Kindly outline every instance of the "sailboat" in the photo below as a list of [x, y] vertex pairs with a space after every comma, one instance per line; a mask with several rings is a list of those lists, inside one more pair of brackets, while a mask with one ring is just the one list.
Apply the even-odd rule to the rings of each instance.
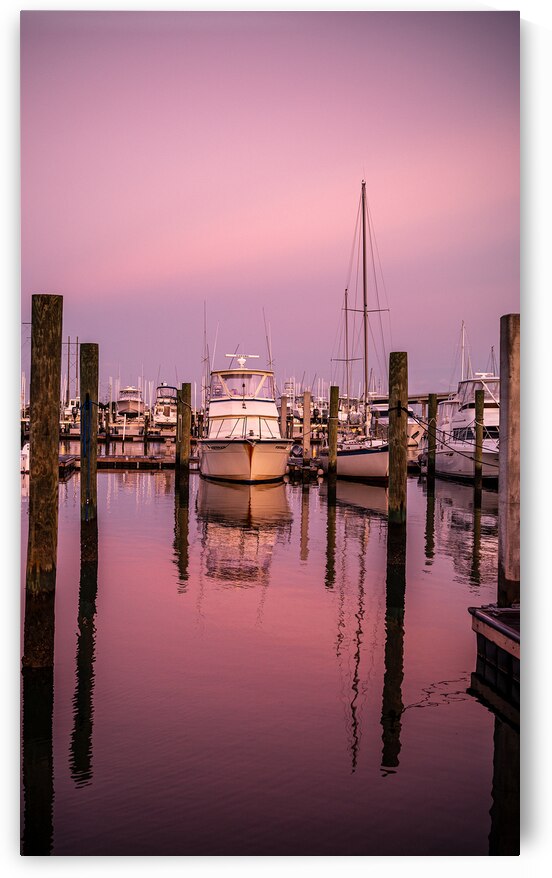
[[[364, 382], [363, 401], [364, 423], [363, 433], [352, 437], [344, 436], [338, 439], [337, 454], [337, 477], [382, 482], [388, 481], [389, 469], [389, 446], [387, 440], [371, 437], [369, 429], [369, 410], [368, 335], [367, 272], [366, 232], [370, 230], [368, 223], [368, 214], [366, 202], [366, 183], [362, 179], [361, 190], [362, 251], [363, 305], [363, 350]], [[327, 447], [320, 450], [320, 457], [323, 470], [327, 473], [328, 469], [329, 450]], [[348, 361], [348, 349], [345, 355]], [[348, 383], [348, 367], [347, 369], [347, 385]], [[348, 332], [346, 324], [346, 337]]]

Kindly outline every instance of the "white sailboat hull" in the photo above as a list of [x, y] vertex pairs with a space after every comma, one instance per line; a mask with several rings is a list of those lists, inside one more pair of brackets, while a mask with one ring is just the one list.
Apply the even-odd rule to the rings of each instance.
[[[359, 443], [346, 448], [337, 449], [337, 476], [340, 478], [361, 479], [373, 481], [387, 481], [389, 474], [389, 449], [387, 443], [364, 445]], [[324, 449], [320, 453], [321, 463], [324, 473], [328, 473], [328, 450]]]
[[292, 443], [279, 439], [229, 439], [225, 440], [203, 439], [198, 441], [199, 467], [201, 475], [207, 478], [244, 483], [274, 482], [284, 478]]

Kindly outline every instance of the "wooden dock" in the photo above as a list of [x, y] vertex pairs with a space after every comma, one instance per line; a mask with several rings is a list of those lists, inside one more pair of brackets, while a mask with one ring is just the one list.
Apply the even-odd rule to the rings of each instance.
[[[97, 469], [110, 470], [140, 470], [145, 471], [175, 469], [175, 459], [173, 456], [161, 455], [153, 455], [149, 456], [137, 455], [103, 455], [97, 457]], [[197, 468], [198, 462], [197, 456], [190, 458], [190, 467], [192, 470]], [[80, 458], [75, 458], [77, 468], [80, 468]]]
[[519, 710], [520, 694], [520, 607], [499, 608], [496, 604], [479, 608], [471, 607], [467, 609], [472, 617], [472, 629], [476, 632], [477, 646], [477, 658], [476, 673], [477, 677], [504, 700]]

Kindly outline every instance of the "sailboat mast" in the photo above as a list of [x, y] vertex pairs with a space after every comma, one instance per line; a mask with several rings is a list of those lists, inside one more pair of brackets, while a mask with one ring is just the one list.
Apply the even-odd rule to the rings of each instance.
[[465, 325], [462, 319], [461, 328], [461, 380], [463, 381], [465, 376], [464, 375], [465, 351]]
[[350, 404], [349, 377], [349, 353], [348, 330], [348, 287], [345, 290], [345, 352], [346, 384], [346, 408], [347, 420], [349, 420]]
[[367, 302], [367, 281], [366, 258], [366, 193], [365, 189], [366, 185], [364, 180], [362, 180], [361, 196], [362, 202], [362, 254], [363, 276], [363, 320], [364, 342], [364, 406], [365, 434], [368, 435], [368, 329]]

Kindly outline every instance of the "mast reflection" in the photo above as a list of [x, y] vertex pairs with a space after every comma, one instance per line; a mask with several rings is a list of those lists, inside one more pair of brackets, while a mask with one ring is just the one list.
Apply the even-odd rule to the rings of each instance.
[[92, 748], [95, 636], [96, 629], [95, 624], [98, 572], [98, 530], [97, 517], [87, 522], [81, 521], [81, 556], [76, 663], [76, 685], [73, 701], [74, 724], [71, 738], [70, 757], [70, 769], [72, 778], [78, 787], [85, 786], [92, 781]]

